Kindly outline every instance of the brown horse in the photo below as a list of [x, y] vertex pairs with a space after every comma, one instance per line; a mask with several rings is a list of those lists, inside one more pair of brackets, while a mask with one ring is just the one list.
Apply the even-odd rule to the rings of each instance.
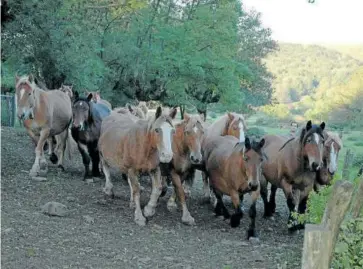
[[182, 217], [182, 222], [189, 225], [194, 224], [194, 219], [190, 214], [185, 202], [185, 193], [182, 184], [188, 176], [194, 176], [195, 170], [193, 167], [194, 164], [200, 164], [202, 160], [201, 145], [204, 129], [202, 123], [203, 122], [199, 115], [189, 115], [185, 113], [184, 114], [183, 120], [175, 126], [176, 132], [173, 139], [173, 159], [171, 165], [171, 171], [170, 171], [174, 188], [173, 193], [168, 201], [167, 206], [170, 211], [174, 210], [176, 208], [175, 197], [177, 191], [180, 204], [183, 212]]
[[[264, 163], [262, 168], [263, 176], [267, 179], [266, 183], [261, 185], [261, 196], [264, 202], [265, 209], [264, 216], [269, 218], [275, 211], [276, 204], [275, 201], [275, 195], [278, 187], [282, 188], [285, 194], [290, 212], [288, 224], [290, 232], [298, 228], [297, 224], [292, 215], [295, 210], [295, 204], [293, 194], [293, 189], [303, 189], [306, 187], [304, 177], [298, 177], [308, 170], [315, 172], [319, 171], [323, 164], [322, 158], [323, 154], [324, 137], [323, 132], [326, 124], [323, 121], [320, 126], [314, 125], [309, 120], [304, 128], [300, 132], [298, 136], [290, 138], [287, 141], [286, 137], [275, 135], [269, 135], [263, 136], [266, 142], [264, 148], [268, 161]], [[267, 182], [270, 182], [272, 186], [271, 189], [270, 202], [267, 201]]]
[[68, 134], [68, 128], [72, 119], [71, 99], [64, 93], [58, 90], [45, 91], [39, 88], [35, 83], [32, 75], [20, 77], [16, 75], [16, 89], [18, 116], [23, 123], [29, 135], [36, 145], [35, 153], [36, 155], [34, 163], [30, 171], [30, 176], [35, 176], [41, 173], [46, 173], [47, 169], [47, 162], [44, 157], [44, 143], [51, 137], [56, 136], [59, 152], [59, 158], [53, 152], [50, 159], [52, 163], [56, 163], [60, 169], [64, 170], [63, 164], [64, 158], [64, 154], [67, 147], [70, 151], [70, 146]]
[[99, 91], [91, 92], [86, 91], [86, 96], [90, 96], [88, 95], [92, 94], [92, 101], [96, 103], [104, 104], [105, 105], [111, 110], [112, 110], [112, 105], [106, 100], [101, 98], [100, 93]]
[[[229, 112], [219, 118], [207, 128], [205, 137], [203, 141], [208, 141], [210, 139], [217, 136], [221, 136], [230, 135], [236, 137], [239, 141], [239, 142], [243, 143], [245, 139], [245, 133], [247, 129], [245, 118], [240, 114]], [[204, 199], [207, 203], [212, 198], [208, 181], [208, 177], [204, 171], [202, 172]], [[202, 153], [204, 149], [204, 142], [202, 144]]]
[[124, 107], [118, 107], [113, 109], [113, 111], [120, 113], [124, 113], [127, 109], [133, 115], [141, 119], [143, 119], [147, 118], [147, 113], [148, 111], [146, 105], [142, 102], [140, 102], [138, 106], [135, 106], [128, 104]]
[[59, 89], [61, 91], [65, 93], [69, 96], [72, 101], [73, 99], [73, 86], [71, 85], [65, 85], [63, 83]]
[[239, 198], [240, 194], [250, 193], [252, 198], [252, 204], [249, 211], [251, 222], [248, 231], [248, 238], [252, 237], [256, 237], [255, 223], [256, 213], [256, 202], [259, 196], [260, 190], [261, 163], [264, 161], [264, 155], [261, 149], [265, 143], [264, 139], [258, 142], [254, 141], [251, 142], [247, 136], [242, 144], [237, 138], [231, 136], [222, 136], [213, 138], [206, 142], [203, 159], [205, 160], [206, 168], [210, 181], [211, 186], [217, 198], [217, 203], [215, 210], [216, 215], [222, 215], [226, 218], [230, 217], [229, 213], [224, 204], [222, 198], [224, 194], [230, 195], [235, 211], [230, 220], [231, 227], [236, 227], [240, 225], [240, 220], [243, 215]]
[[[99, 147], [102, 166], [106, 179], [104, 190], [105, 194], [113, 196], [113, 187], [110, 176], [109, 167], [116, 167], [123, 173], [127, 173], [131, 193], [136, 207], [134, 220], [139, 225], [146, 225], [146, 220], [144, 216], [148, 217], [154, 215], [157, 201], [161, 193], [161, 180], [160, 163], [170, 163], [173, 157], [172, 145], [173, 135], [175, 131], [172, 121], [176, 117], [177, 109], [172, 109], [169, 113], [163, 112], [161, 107], [158, 107], [153, 118], [146, 120], [141, 120], [136, 121], [126, 114], [120, 113], [113, 113], [105, 119], [102, 125], [102, 132], [99, 141]], [[149, 173], [152, 179], [152, 193], [149, 201], [144, 210], [143, 216], [140, 205], [140, 189], [138, 180], [138, 176], [143, 172]]]

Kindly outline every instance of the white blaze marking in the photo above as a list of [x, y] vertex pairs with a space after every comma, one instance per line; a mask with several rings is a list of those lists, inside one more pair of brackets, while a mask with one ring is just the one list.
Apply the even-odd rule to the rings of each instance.
[[20, 100], [22, 98], [25, 92], [24, 88], [23, 90], [22, 88], [20, 91]]
[[241, 123], [240, 121], [238, 126], [240, 130], [240, 133], [239, 142], [245, 142], [245, 137], [244, 130], [242, 122]]
[[82, 104], [84, 103], [80, 102], [80, 106], [84, 105]]
[[193, 130], [196, 134], [198, 129], [196, 126], [195, 127], [194, 125]]
[[173, 129], [173, 128], [169, 123], [165, 122], [161, 125], [163, 140], [163, 145], [162, 147], [166, 154], [172, 154], [172, 148], [171, 133]]
[[337, 164], [336, 159], [337, 159], [337, 155], [334, 148], [334, 142], [331, 143], [330, 154], [330, 161], [329, 166], [328, 168], [331, 173], [334, 173], [335, 172], [337, 168]]
[[315, 140], [318, 145], [319, 145], [319, 139], [320, 139], [318, 134], [316, 133], [313, 134]]

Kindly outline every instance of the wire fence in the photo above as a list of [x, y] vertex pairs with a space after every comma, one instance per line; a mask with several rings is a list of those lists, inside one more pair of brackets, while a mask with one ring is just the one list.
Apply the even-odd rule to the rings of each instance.
[[1, 95], [1, 126], [15, 127], [18, 123], [16, 115], [16, 104], [15, 95]]

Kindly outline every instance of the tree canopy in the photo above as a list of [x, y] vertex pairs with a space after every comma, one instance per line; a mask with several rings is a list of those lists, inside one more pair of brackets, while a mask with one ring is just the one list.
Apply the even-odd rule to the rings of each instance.
[[157, 100], [167, 105], [191, 105], [204, 112], [209, 104], [216, 103], [228, 109], [240, 110], [248, 104], [261, 105], [269, 102], [272, 94], [271, 77], [262, 60], [265, 56], [276, 48], [276, 44], [271, 38], [271, 31], [261, 26], [260, 16], [256, 11], [246, 12], [238, 0], [195, 0], [191, 1], [159, 0], [148, 1], [126, 0], [105, 1], [101, 0], [59, 0], [49, 1], [31, 0], [27, 1], [15, 0], [7, 3], [10, 19], [4, 23], [2, 35], [3, 45], [3, 58], [2, 85], [12, 87], [15, 72], [26, 73], [32, 72], [51, 89], [57, 88], [63, 83], [73, 84], [76, 90], [98, 90], [115, 105], [121, 105], [130, 100], [138, 100], [142, 101]]

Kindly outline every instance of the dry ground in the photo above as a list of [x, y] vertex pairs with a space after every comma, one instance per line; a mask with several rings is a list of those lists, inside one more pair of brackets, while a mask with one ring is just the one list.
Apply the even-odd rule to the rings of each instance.
[[[117, 195], [121, 198], [105, 202], [102, 191], [103, 179], [90, 183], [82, 182], [83, 167], [79, 153], [75, 152], [72, 161], [66, 160], [65, 167], [67, 171], [59, 174], [54, 166], [49, 168], [48, 181], [38, 182], [29, 179], [28, 173], [34, 160], [34, 148], [24, 130], [3, 127], [1, 134], [2, 138], [1, 159], [1, 211], [1, 265], [3, 269], [46, 268], [193, 268], [201, 269], [206, 268], [259, 268], [274, 269], [287, 262], [287, 268], [300, 268], [300, 262], [303, 237], [302, 232], [291, 236], [287, 232], [287, 207], [281, 191], [278, 192], [277, 209], [278, 213], [273, 220], [262, 219], [262, 200], [258, 202], [258, 225], [260, 236], [260, 242], [248, 242], [245, 237], [249, 220], [246, 214], [239, 227], [234, 229], [230, 227], [228, 222], [215, 218], [210, 205], [202, 204], [200, 200], [202, 189], [201, 180], [197, 180], [192, 191], [192, 198], [188, 200], [189, 209], [196, 222], [196, 226], [192, 227], [181, 224], [181, 211], [169, 213], [165, 205], [171, 193], [169, 189], [166, 196], [160, 199], [155, 216], [149, 220], [145, 227], [138, 227], [133, 221], [133, 211], [129, 207], [129, 188], [117, 172], [112, 174]], [[66, 217], [53, 217], [42, 214], [39, 208], [48, 201], [60, 202], [67, 206], [70, 211]], [[150, 183], [142, 181], [146, 189], [142, 194], [142, 202], [145, 206], [150, 194]], [[226, 198], [227, 207], [232, 211], [230, 200]]]

